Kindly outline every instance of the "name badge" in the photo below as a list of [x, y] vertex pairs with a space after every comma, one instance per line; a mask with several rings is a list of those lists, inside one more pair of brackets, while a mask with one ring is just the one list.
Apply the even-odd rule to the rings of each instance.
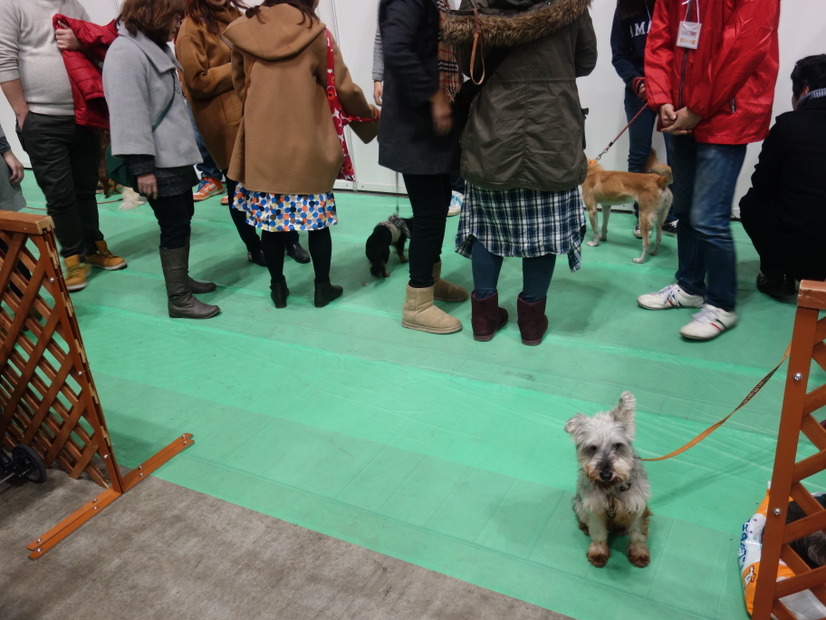
[[680, 24], [676, 45], [679, 47], [690, 49], [697, 49], [700, 36], [701, 27], [701, 23], [697, 22], [681, 21]]

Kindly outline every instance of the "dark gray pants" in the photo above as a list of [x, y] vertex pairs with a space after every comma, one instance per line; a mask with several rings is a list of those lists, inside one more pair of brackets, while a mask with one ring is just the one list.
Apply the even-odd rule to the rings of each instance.
[[85, 256], [93, 250], [95, 241], [102, 240], [103, 236], [99, 229], [99, 219], [96, 195], [100, 149], [97, 133], [93, 130], [76, 124], [72, 116], [48, 116], [29, 112], [25, 120], [23, 129], [17, 131], [21, 144], [29, 156], [35, 178], [46, 199], [47, 211], [54, 221], [56, 235], [63, 257], [76, 255]]

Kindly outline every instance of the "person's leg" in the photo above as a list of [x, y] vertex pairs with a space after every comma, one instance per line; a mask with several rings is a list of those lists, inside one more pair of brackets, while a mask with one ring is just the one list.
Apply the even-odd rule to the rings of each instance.
[[413, 211], [409, 257], [409, 268], [410, 276], [403, 309], [402, 322], [403, 327], [428, 333], [447, 334], [459, 331], [462, 327], [461, 322], [433, 305], [435, 286], [438, 276], [434, 276], [439, 259], [445, 231], [447, 212], [451, 194], [449, 175], [405, 175], [403, 177]]
[[76, 124], [73, 139], [69, 146], [69, 153], [71, 164], [72, 178], [76, 199], [77, 210], [83, 225], [88, 246], [87, 254], [92, 253], [96, 248], [96, 243], [104, 238], [99, 226], [99, 214], [96, 196], [96, 191], [98, 184], [98, 169], [100, 158], [100, 143], [96, 132], [88, 128]]
[[674, 176], [672, 191], [674, 197], [673, 209], [681, 224], [678, 229], [677, 237], [678, 243], [678, 267], [675, 275], [678, 285], [686, 294], [705, 298], [706, 293], [706, 268], [699, 235], [692, 224], [696, 219], [690, 216], [694, 201], [695, 182], [698, 177], [697, 168], [697, 144], [692, 136], [672, 136], [669, 150]]
[[521, 296], [524, 301], [531, 303], [543, 300], [546, 298], [552, 279], [555, 267], [556, 259], [556, 254], [548, 254], [540, 257], [526, 258], [522, 258], [523, 284], [523, 288]]
[[287, 299], [289, 292], [283, 273], [286, 234], [281, 232], [274, 232], [263, 230], [261, 234], [261, 245], [266, 266], [269, 270], [271, 281], [270, 286], [272, 299], [276, 308], [283, 308], [287, 306]]
[[246, 221], [247, 216], [245, 212], [234, 208], [232, 205], [232, 197], [234, 196], [237, 186], [237, 182], [226, 177], [227, 194], [229, 198], [229, 213], [239, 236], [244, 244], [247, 251], [247, 260], [261, 266], [265, 266], [265, 262], [261, 246], [261, 240], [258, 234], [257, 228]]
[[497, 284], [503, 261], [503, 257], [492, 254], [476, 239], [471, 250], [471, 254], [474, 288], [471, 298], [471, 321], [474, 339], [482, 342], [486, 342], [492, 339], [496, 332], [507, 324], [508, 318], [508, 311], [498, 306], [498, 297]]
[[160, 243], [159, 252], [167, 292], [169, 316], [173, 318], [186, 318], [203, 319], [212, 317], [220, 313], [220, 308], [214, 305], [204, 304], [192, 295], [193, 289], [189, 273], [189, 250], [190, 224], [194, 209], [192, 194], [187, 192], [181, 195], [148, 199], [160, 227]]
[[694, 232], [699, 254], [706, 270], [707, 284], [706, 303], [731, 313], [736, 305], [736, 258], [730, 223], [732, 203], [737, 180], [746, 154], [746, 145], [697, 144], [697, 164], [694, 189], [694, 198], [690, 213], [690, 227]]
[[341, 286], [330, 284], [330, 272], [332, 249], [331, 232], [329, 228], [309, 231], [309, 251], [312, 258], [315, 280], [314, 307], [322, 307], [342, 295], [343, 290]]
[[548, 328], [548, 320], [545, 312], [546, 308], [547, 294], [554, 271], [557, 255], [549, 254], [540, 257], [526, 258], [522, 259], [523, 283], [523, 290], [517, 298], [517, 306], [518, 324], [523, 344], [533, 346], [540, 344]]
[[474, 287], [474, 295], [477, 300], [487, 299], [497, 293], [497, 284], [503, 262], [503, 257], [492, 254], [485, 248], [481, 242], [475, 240], [472, 247], [471, 254], [472, 268]]
[[33, 172], [38, 185], [45, 196], [47, 212], [54, 222], [56, 236], [60, 246], [60, 252], [63, 257], [77, 256], [83, 262], [88, 251], [86, 233], [86, 229], [78, 208], [73, 177], [73, 165], [71, 153], [75, 137], [75, 125], [73, 117], [58, 117], [29, 113], [26, 119], [24, 127], [20, 134], [21, 143], [30, 157]]
[[410, 286], [416, 288], [428, 287], [434, 285], [433, 266], [439, 261], [446, 225], [446, 214], [451, 195], [449, 175], [413, 175], [405, 174], [403, 177], [413, 212], [409, 257]]
[[315, 283], [324, 283], [330, 281], [330, 272], [332, 249], [331, 232], [329, 228], [317, 230], [312, 230], [308, 232], [309, 244], [309, 249], [312, 259], [315, 279]]
[[[645, 166], [651, 150], [652, 136], [656, 115], [653, 110], [647, 109], [628, 127], [628, 133], [629, 147], [627, 161], [627, 168], [629, 172], [641, 173], [646, 171]], [[629, 123], [641, 109], [647, 106], [630, 89], [625, 88], [624, 105], [626, 119]], [[633, 206], [635, 218], [639, 218], [639, 208], [636, 201]]]

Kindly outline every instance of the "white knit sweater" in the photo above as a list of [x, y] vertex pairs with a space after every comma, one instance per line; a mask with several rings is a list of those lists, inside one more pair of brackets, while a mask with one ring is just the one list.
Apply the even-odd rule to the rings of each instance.
[[0, 83], [21, 79], [25, 97], [31, 112], [55, 116], [70, 116], [74, 114], [74, 108], [71, 88], [61, 54], [56, 45], [51, 17], [59, 13], [75, 19], [89, 21], [89, 16], [78, 0], [0, 0]]

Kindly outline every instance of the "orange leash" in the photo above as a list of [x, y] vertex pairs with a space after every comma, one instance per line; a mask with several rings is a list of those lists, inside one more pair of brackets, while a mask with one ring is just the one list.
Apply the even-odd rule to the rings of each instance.
[[723, 418], [705, 430], [681, 447], [661, 457], [649, 458], [640, 459], [643, 461], [660, 461], [668, 459], [678, 455], [686, 451], [699, 443], [710, 435], [720, 427], [733, 415], [750, 401], [770, 379], [790, 355], [791, 344], [789, 344], [782, 358], [773, 369], [768, 372], [755, 386], [746, 396], [736, 408]]

